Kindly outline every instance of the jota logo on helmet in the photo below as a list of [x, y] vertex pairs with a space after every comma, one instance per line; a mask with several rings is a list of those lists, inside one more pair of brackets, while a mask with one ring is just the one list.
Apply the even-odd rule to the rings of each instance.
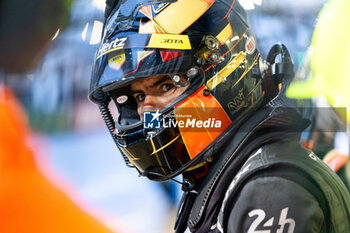
[[117, 38], [113, 40], [110, 42], [106, 42], [102, 44], [98, 50], [96, 58], [97, 59], [103, 55], [111, 51], [117, 50], [118, 49], [122, 49], [125, 45], [125, 43], [127, 39], [127, 37], [123, 37], [121, 38]]
[[148, 48], [169, 49], [189, 50], [192, 48], [191, 45], [188, 35], [183, 35], [163, 34], [152, 34], [146, 47]]
[[145, 111], [143, 114], [144, 124], [143, 124], [145, 129], [161, 129], [161, 125], [164, 128], [169, 128], [176, 127], [188, 129], [217, 129], [221, 128], [222, 124], [221, 120], [217, 120], [214, 118], [209, 118], [205, 120], [198, 119], [194, 118], [190, 115], [175, 115], [175, 117], [171, 117], [167, 118], [167, 116], [161, 118], [162, 114], [158, 111]]
[[159, 42], [161, 43], [171, 43], [180, 44], [184, 44], [184, 42], [180, 39], [163, 39], [163, 40]]

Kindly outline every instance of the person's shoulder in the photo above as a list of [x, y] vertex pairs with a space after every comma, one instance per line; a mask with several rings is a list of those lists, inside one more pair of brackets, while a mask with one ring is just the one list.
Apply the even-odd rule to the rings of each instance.
[[226, 205], [223, 211], [223, 224], [228, 232], [240, 232], [244, 229], [248, 229], [248, 232], [256, 232], [259, 230], [266, 230], [266, 232], [273, 232], [278, 229], [282, 232], [286, 231], [295, 233], [298, 232], [327, 232], [326, 220], [328, 217], [323, 209], [321, 201], [302, 185], [285, 177], [278, 176], [271, 174], [266, 174], [263, 176], [256, 176], [245, 183], [236, 194], [226, 201]]
[[302, 185], [308, 182], [316, 184], [320, 190], [337, 190], [344, 195], [348, 195], [346, 188], [344, 189], [344, 185], [338, 176], [313, 152], [302, 146], [299, 142], [290, 140], [282, 140], [277, 142], [266, 144], [251, 154], [241, 170], [253, 170], [251, 177], [254, 176], [269, 176], [271, 175], [286, 178]]
[[[252, 153], [240, 170], [238, 177], [235, 177], [226, 193], [221, 212], [222, 225], [227, 227], [228, 232], [238, 232], [242, 229], [249, 229], [253, 232], [259, 229], [278, 229], [289, 228], [290, 232], [328, 232], [329, 227], [336, 227], [333, 219], [346, 219], [350, 216], [344, 212], [349, 207], [349, 195], [343, 187], [336, 175], [312, 152], [304, 148], [298, 142], [288, 141], [282, 141], [266, 144]], [[345, 229], [349, 229], [350, 225], [342, 224]], [[327, 225], [331, 216], [332, 222]]]
[[259, 167], [267, 167], [271, 166], [275, 164], [292, 164], [296, 167], [298, 164], [302, 165], [306, 163], [318, 163], [319, 161], [318, 157], [312, 152], [303, 147], [300, 143], [294, 140], [280, 140], [275, 142], [265, 144], [251, 153], [242, 168], [243, 169], [248, 169], [244, 167], [248, 166], [252, 169]]
[[251, 168], [256, 167], [267, 167], [281, 165], [288, 167], [297, 167], [303, 170], [308, 173], [309, 172], [314, 173], [316, 169], [318, 173], [327, 173], [332, 172], [327, 165], [323, 163], [321, 159], [313, 152], [309, 150], [302, 145], [296, 140], [280, 140], [275, 142], [265, 144], [258, 149], [252, 152], [244, 165], [245, 166], [249, 165]]

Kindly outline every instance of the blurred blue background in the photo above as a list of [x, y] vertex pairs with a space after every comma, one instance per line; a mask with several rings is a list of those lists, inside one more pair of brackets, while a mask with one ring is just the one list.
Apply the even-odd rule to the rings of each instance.
[[[64, 181], [66, 187], [91, 209], [103, 216], [108, 225], [116, 229], [120, 227], [125, 228], [128, 232], [141, 233], [152, 233], [171, 232], [174, 222], [176, 205], [179, 201], [181, 192], [178, 184], [172, 182], [170, 187], [149, 181], [145, 178], [139, 177], [136, 170], [127, 168], [122, 159], [100, 116], [98, 108], [87, 99], [90, 74], [94, 52], [98, 46], [102, 27], [104, 0], [74, 0], [71, 10], [69, 27], [62, 31], [58, 29], [53, 38], [53, 43], [36, 68], [24, 74], [3, 74], [0, 81], [13, 88], [27, 112], [31, 127], [37, 135], [37, 139], [45, 148], [38, 158], [47, 161], [51, 172]], [[282, 0], [241, 0], [242, 5], [247, 9], [251, 24], [255, 31], [262, 57], [265, 58], [270, 48], [277, 42], [284, 43], [289, 49], [297, 68], [300, 63], [304, 53], [310, 42], [317, 15], [325, 0], [294, 1]]]

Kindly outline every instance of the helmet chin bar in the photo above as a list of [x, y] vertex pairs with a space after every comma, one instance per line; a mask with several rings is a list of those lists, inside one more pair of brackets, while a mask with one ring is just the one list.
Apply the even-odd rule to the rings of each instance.
[[[140, 172], [138, 168], [131, 163], [127, 157], [124, 153], [119, 147], [114, 133], [115, 127], [115, 125], [113, 117], [106, 103], [102, 104], [99, 104], [98, 106], [104, 121], [113, 139], [123, 158], [126, 165], [131, 168], [135, 168], [139, 172], [139, 176], [143, 176], [153, 180], [155, 180], [150, 177], [159, 177], [159, 181], [171, 180], [182, 185], [182, 190], [190, 192], [192, 189], [191, 185], [187, 182], [183, 182], [179, 181], [172, 177], [167, 176], [169, 175], [164, 175], [158, 172], [147, 170], [143, 171], [145, 172]], [[200, 156], [199, 156], [193, 160], [198, 160]], [[190, 164], [187, 164], [186, 168], [190, 167]], [[179, 171], [176, 175], [180, 175]]]
[[107, 104], [99, 104], [99, 109], [103, 118], [104, 121], [112, 137], [124, 160], [124, 161], [128, 167], [132, 168], [136, 168], [129, 160], [122, 150], [120, 150], [114, 133], [115, 127], [114, 119], [113, 118], [111, 114]]
[[168, 179], [173, 181], [179, 184], [181, 184], [182, 188], [182, 191], [189, 192], [193, 192], [193, 186], [192, 186], [187, 182], [183, 182], [179, 181], [174, 178], [169, 178], [166, 176], [160, 173], [152, 171], [145, 170], [143, 173], [140, 173], [140, 176], [144, 176], [146, 177], [153, 176], [157, 176], [159, 177]]

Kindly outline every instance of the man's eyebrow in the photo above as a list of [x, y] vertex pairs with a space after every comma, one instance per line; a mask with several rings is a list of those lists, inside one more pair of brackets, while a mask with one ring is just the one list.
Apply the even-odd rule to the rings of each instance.
[[156, 82], [149, 86], [149, 88], [153, 88], [162, 83], [170, 79], [171, 80], [169, 76], [163, 76], [163, 77], [156, 81]]
[[133, 95], [137, 93], [144, 93], [140, 90], [130, 90], [130, 95]]
[[[162, 83], [168, 80], [171, 80], [169, 76], [162, 76], [159, 80], [155, 81], [156, 82], [147, 87], [148, 88], [153, 88]], [[143, 91], [141, 90], [130, 90], [130, 95], [133, 95], [137, 93], [143, 93]]]

